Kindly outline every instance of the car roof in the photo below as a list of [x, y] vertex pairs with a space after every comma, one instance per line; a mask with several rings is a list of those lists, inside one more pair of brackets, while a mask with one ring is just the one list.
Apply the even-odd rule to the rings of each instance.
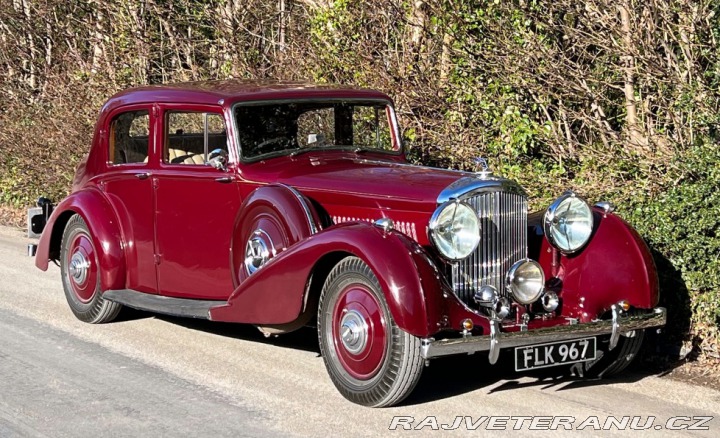
[[286, 82], [271, 80], [249, 80], [232, 79], [143, 86], [127, 89], [116, 94], [109, 99], [102, 110], [106, 111], [120, 105], [148, 103], [178, 103], [220, 105], [244, 101], [283, 100], [287, 99], [320, 98], [374, 99], [391, 100], [386, 94], [375, 90], [335, 84], [318, 84], [303, 82]]

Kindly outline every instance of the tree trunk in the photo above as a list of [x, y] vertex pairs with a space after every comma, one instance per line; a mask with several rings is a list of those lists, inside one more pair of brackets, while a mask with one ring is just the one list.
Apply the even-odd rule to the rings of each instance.
[[633, 53], [633, 37], [629, 11], [629, 1], [625, 0], [622, 4], [618, 6], [620, 16], [623, 47], [625, 54], [622, 58], [624, 74], [624, 88], [626, 115], [626, 126], [630, 143], [633, 148], [643, 150], [647, 149], [647, 140], [643, 135], [638, 123], [637, 110], [635, 96], [635, 86], [634, 81], [635, 71], [635, 59]]

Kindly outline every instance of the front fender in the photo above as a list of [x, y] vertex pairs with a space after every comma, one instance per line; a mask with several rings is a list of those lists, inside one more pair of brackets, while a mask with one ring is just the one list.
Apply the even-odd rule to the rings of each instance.
[[120, 289], [124, 288], [125, 270], [125, 261], [122, 244], [122, 237], [114, 211], [101, 192], [94, 188], [89, 188], [75, 192], [66, 198], [56, 207], [48, 220], [39, 241], [35, 262], [37, 267], [43, 271], [47, 270], [50, 260], [59, 260], [60, 247], [65, 226], [70, 217], [75, 214], [80, 214], [87, 225], [96, 247], [100, 269], [101, 290]]
[[[659, 297], [657, 272], [648, 247], [636, 231], [626, 222], [614, 214], [604, 214], [600, 209], [594, 209], [595, 230], [588, 245], [577, 254], [561, 257], [559, 271], [556, 276], [561, 288], [563, 315], [579, 319], [582, 322], [588, 322], [608, 311], [612, 305], [622, 300], [627, 300], [634, 308], [651, 309], [657, 305]], [[546, 238], [543, 240], [538, 259], [545, 270], [546, 277], [552, 281], [552, 250]]]
[[316, 262], [330, 253], [343, 253], [361, 258], [377, 276], [394, 320], [400, 328], [416, 336], [425, 337], [437, 332], [444, 309], [442, 283], [439, 271], [417, 243], [403, 235], [393, 231], [386, 233], [372, 225], [364, 223], [346, 223], [330, 227], [298, 243], [275, 257], [241, 284], [230, 297], [227, 304], [210, 309], [210, 320], [259, 324], [283, 324], [293, 321], [301, 314], [306, 291]]

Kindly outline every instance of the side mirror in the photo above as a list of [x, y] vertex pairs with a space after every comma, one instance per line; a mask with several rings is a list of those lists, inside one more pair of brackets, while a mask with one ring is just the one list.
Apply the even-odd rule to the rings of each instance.
[[227, 171], [228, 155], [227, 151], [220, 149], [216, 149], [209, 153], [208, 158], [208, 165], [216, 169], [223, 171]]

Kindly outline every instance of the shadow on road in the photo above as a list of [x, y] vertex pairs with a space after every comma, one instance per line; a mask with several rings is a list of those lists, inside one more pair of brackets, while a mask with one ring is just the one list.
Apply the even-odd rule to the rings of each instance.
[[[659, 334], [652, 330], [647, 331], [642, 351], [636, 359], [624, 373], [607, 379], [584, 379], [573, 376], [568, 366], [550, 368], [523, 373], [514, 373], [514, 361], [511, 349], [503, 351], [496, 365], [489, 365], [487, 352], [433, 359], [425, 369], [419, 384], [403, 405], [415, 405], [443, 399], [474, 391], [482, 391], [490, 396], [495, 393], [521, 388], [538, 387], [542, 390], [564, 391], [616, 382], [635, 382], [652, 375], [665, 375], [688, 360], [693, 360], [697, 353], [698, 346], [681, 358], [681, 345], [689, 330], [690, 313], [688, 292], [680, 274], [669, 261], [654, 251], [653, 256], [660, 272], [661, 300], [660, 304], [668, 309], [669, 319], [667, 329]], [[162, 315], [126, 308], [120, 313], [119, 322], [153, 317], [188, 328], [227, 337], [316, 353], [320, 357], [316, 330], [312, 327], [306, 327], [291, 333], [277, 337], [266, 337], [252, 325], [222, 323]], [[318, 359], [317, 366], [323, 367], [322, 361]]]
[[279, 336], [265, 337], [256, 327], [246, 324], [239, 324], [216, 322], [205, 320], [174, 317], [165, 315], [160, 315], [148, 314], [165, 321], [191, 329], [226, 337], [248, 341], [273, 345], [284, 348], [288, 348], [316, 353], [319, 355], [319, 348], [316, 329], [312, 327], [305, 327], [293, 332]]
[[[488, 395], [520, 388], [538, 387], [542, 390], [564, 391], [617, 382], [635, 382], [649, 376], [670, 372], [673, 368], [683, 363], [679, 361], [668, 362], [662, 369], [646, 366], [649, 359], [640, 357], [623, 373], [618, 376], [605, 379], [585, 379], [572, 376], [568, 367], [558, 367], [519, 373], [514, 372], [514, 361], [512, 350], [505, 350], [501, 354], [497, 364], [489, 365], [487, 353], [445, 357], [432, 360], [429, 366], [425, 368], [421, 380], [413, 393], [402, 405], [416, 405], [448, 398], [475, 391], [483, 391]], [[258, 329], [250, 325], [212, 322], [205, 320], [181, 318], [155, 314], [134, 310], [128, 314], [127, 320], [154, 317], [170, 323], [191, 329], [226, 337], [316, 353], [319, 359], [319, 349], [316, 328], [306, 327], [285, 335], [267, 338]], [[646, 337], [648, 343], [655, 344], [656, 338], [651, 335]], [[322, 361], [318, 359], [317, 366], [324, 367]], [[644, 351], [653, 350], [647, 347]]]

